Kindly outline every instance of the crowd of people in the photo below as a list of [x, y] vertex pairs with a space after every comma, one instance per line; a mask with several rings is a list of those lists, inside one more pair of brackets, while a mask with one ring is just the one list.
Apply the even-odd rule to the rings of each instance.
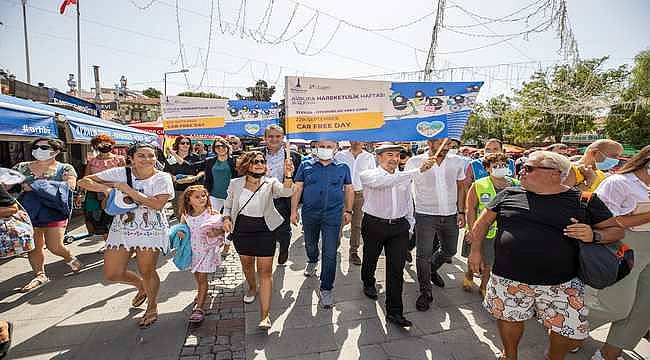
[[[49, 282], [43, 266], [45, 246], [77, 272], [84, 266], [64, 245], [63, 238], [72, 207], [71, 192], [78, 187], [86, 193], [83, 207], [88, 230], [105, 238], [104, 273], [106, 280], [134, 285], [137, 291], [130, 304], [135, 307], [148, 304], [139, 326], [146, 328], [158, 320], [157, 298], [160, 282], [155, 266], [160, 255], [170, 252], [170, 239], [189, 242], [190, 260], [181, 269], [193, 272], [198, 288], [190, 323], [203, 321], [209, 274], [215, 272], [232, 244], [239, 256], [246, 281], [245, 303], [260, 302], [260, 329], [269, 329], [275, 251], [278, 267], [287, 263], [294, 224], [302, 223], [306, 252], [305, 277], [320, 276], [319, 299], [324, 308], [334, 307], [337, 258], [343, 227], [350, 224], [349, 263], [361, 267], [360, 289], [370, 300], [378, 300], [375, 272], [381, 252], [386, 256], [386, 321], [406, 329], [413, 324], [404, 316], [403, 275], [406, 264], [415, 261], [419, 293], [414, 305], [421, 313], [429, 310], [437, 290], [446, 286], [443, 264], [451, 264], [459, 246], [468, 264], [461, 287], [482, 297], [485, 309], [496, 319], [503, 346], [502, 359], [517, 359], [525, 321], [535, 318], [549, 330], [549, 347], [543, 357], [550, 360], [563, 359], [568, 352], [580, 351], [582, 342], [596, 326], [611, 322], [607, 341], [591, 359], [618, 360], [624, 349], [632, 350], [650, 329], [650, 145], [622, 164], [623, 147], [613, 140], [599, 140], [588, 146], [582, 156], [570, 159], [566, 145], [556, 144], [544, 149], [530, 149], [515, 161], [504, 151], [501, 140], [488, 139], [480, 156], [470, 157], [457, 139], [432, 139], [417, 153], [398, 144], [350, 142], [349, 148], [341, 149], [335, 140], [313, 141], [310, 154], [305, 156], [287, 146], [282, 127], [271, 125], [265, 130], [262, 150], [244, 152], [239, 137], [216, 137], [210, 148], [185, 136], [178, 136], [166, 157], [152, 144], [136, 143], [129, 147], [126, 158], [111, 154], [116, 141], [102, 134], [91, 141], [97, 155], [88, 161], [83, 177], [78, 180], [73, 167], [55, 160], [64, 148], [59, 140], [43, 138], [32, 142], [33, 161], [21, 163], [14, 168], [22, 177], [17, 201], [0, 186], [0, 218], [6, 226], [31, 228], [2, 235], [2, 258], [27, 253], [34, 277], [22, 290], [31, 291]], [[605, 289], [591, 289], [580, 275], [580, 252], [583, 244], [614, 244], [621, 241], [634, 250], [635, 262], [631, 272]], [[107, 205], [118, 197], [126, 211], [110, 216]], [[174, 203], [174, 219], [181, 225], [172, 229], [164, 210], [169, 202]], [[11, 332], [11, 323], [0, 322], [0, 335]], [[128, 270], [128, 264], [134, 253], [139, 273]]]

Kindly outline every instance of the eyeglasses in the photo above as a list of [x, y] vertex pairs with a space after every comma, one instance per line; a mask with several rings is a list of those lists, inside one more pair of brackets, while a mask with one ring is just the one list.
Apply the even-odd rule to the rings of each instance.
[[261, 164], [263, 165], [266, 164], [266, 160], [264, 159], [256, 159], [252, 161], [252, 164], [256, 165]]
[[32, 145], [32, 150], [40, 149], [43, 150], [52, 150], [52, 146], [48, 145], [34, 145], [33, 147]]
[[534, 171], [534, 169], [553, 170], [559, 171], [559, 170], [554, 168], [548, 167], [534, 166], [526, 164], [525, 165], [524, 163], [523, 168], [526, 172], [526, 173], [530, 173]]
[[183, 145], [190, 145], [191, 143], [192, 142], [182, 141], [178, 144]]

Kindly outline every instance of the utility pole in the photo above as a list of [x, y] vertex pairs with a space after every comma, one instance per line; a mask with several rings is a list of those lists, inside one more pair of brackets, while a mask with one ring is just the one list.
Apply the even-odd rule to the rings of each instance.
[[79, 4], [80, 0], [76, 0], [77, 18], [77, 51], [78, 71], [77, 78], [78, 88], [77, 86], [78, 92], [78, 96], [81, 97], [82, 93], [82, 89], [81, 66], [80, 43], [80, 15]]
[[27, 0], [22, 0], [23, 26], [24, 24], [24, 39], [25, 51], [26, 73], [26, 77], [27, 83], [31, 84], [30, 65], [29, 53], [28, 38], [27, 28], [26, 11], [26, 4]]
[[444, 17], [444, 13], [446, 5], [446, 0], [438, 0], [436, 16], [434, 25], [432, 33], [432, 38], [430, 47], [424, 71], [424, 80], [427, 81], [431, 80], [434, 68], [435, 54], [438, 44], [438, 34], [441, 29], [443, 25]]

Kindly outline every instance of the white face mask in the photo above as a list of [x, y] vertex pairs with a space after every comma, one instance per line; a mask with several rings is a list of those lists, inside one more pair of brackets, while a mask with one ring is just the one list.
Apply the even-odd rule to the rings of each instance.
[[450, 154], [457, 155], [458, 153], [458, 149], [452, 148], [453, 149], [449, 149], [448, 154]]
[[56, 156], [57, 152], [50, 150], [36, 149], [32, 151], [32, 153], [33, 157], [37, 160], [42, 161], [48, 160]]
[[508, 175], [509, 171], [508, 168], [504, 167], [501, 167], [497, 168], [493, 168], [491, 172], [491, 175], [498, 178], [502, 178]]
[[332, 159], [334, 154], [334, 150], [333, 149], [323, 148], [317, 148], [316, 155], [319, 159], [324, 160], [330, 160]]

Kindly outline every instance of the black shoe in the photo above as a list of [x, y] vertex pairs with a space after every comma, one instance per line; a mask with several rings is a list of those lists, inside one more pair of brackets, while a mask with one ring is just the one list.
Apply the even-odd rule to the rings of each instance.
[[287, 262], [289, 254], [289, 253], [288, 249], [284, 250], [281, 249], [279, 253], [278, 259], [278, 263], [279, 265], [283, 265]]
[[430, 305], [433, 301], [433, 299], [431, 295], [426, 294], [422, 294], [417, 298], [416, 303], [416, 309], [419, 311], [426, 311], [429, 309]]
[[360, 257], [356, 253], [352, 253], [351, 255], [350, 253], [350, 263], [351, 263], [358, 266], [361, 265], [362, 265], [362, 261]]
[[403, 328], [406, 327], [410, 327], [412, 326], [412, 322], [408, 320], [402, 315], [396, 315], [389, 314], [386, 318], [387, 321], [392, 323], [398, 326]]
[[371, 299], [376, 300], [378, 299], [378, 295], [376, 287], [373, 285], [369, 286], [365, 286], [363, 287], [363, 291], [366, 296]]
[[406, 254], [406, 262], [408, 263], [412, 263], [413, 261], [412, 255], [410, 251], [409, 250]]
[[435, 285], [441, 288], [443, 288], [445, 287], [445, 283], [443, 279], [438, 273], [437, 271], [432, 271], [431, 276], [431, 282]]

